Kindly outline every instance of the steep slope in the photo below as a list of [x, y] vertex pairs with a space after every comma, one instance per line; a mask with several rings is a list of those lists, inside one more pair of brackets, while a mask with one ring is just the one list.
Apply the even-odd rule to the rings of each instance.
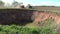
[[53, 21], [57, 24], [59, 24], [60, 22], [60, 15], [58, 15], [53, 13], [41, 12], [40, 12], [36, 18], [35, 17], [34, 23], [38, 25], [39, 24], [44, 21], [48, 19], [53, 19]]

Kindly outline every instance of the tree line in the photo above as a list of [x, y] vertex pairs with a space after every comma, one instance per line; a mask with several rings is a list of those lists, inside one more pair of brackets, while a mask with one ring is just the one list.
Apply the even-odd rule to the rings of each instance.
[[[0, 8], [4, 7], [2, 8], [6, 7], [4, 8], [10, 8], [19, 6], [20, 8], [20, 5], [23, 9], [24, 7], [23, 2], [19, 2], [15, 1], [11, 3], [13, 4], [6, 3], [6, 4], [2, 1], [0, 0]], [[32, 8], [30, 4], [28, 4], [29, 8]], [[23, 6], [21, 6], [21, 5], [22, 5]]]

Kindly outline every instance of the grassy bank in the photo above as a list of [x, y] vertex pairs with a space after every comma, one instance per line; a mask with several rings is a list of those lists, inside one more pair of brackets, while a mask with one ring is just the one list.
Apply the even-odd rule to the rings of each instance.
[[7, 25], [0, 25], [0, 34], [40, 34], [39, 28], [31, 28], [23, 26], [22, 26], [10, 25], [11, 26]]
[[[60, 24], [55, 25], [54, 20], [53, 19], [49, 19], [45, 21], [44, 21], [39, 24], [41, 26], [36, 27], [38, 26], [31, 23], [28, 24], [24, 26], [14, 25], [0, 25], [0, 34], [60, 34]], [[51, 12], [53, 11], [48, 11], [53, 13], [56, 12], [54, 13], [60, 14], [60, 12], [59, 11], [55, 11]]]
[[[40, 26], [38, 28], [37, 25], [29, 24], [28, 24], [25, 26], [13, 25], [0, 25], [0, 34], [60, 34], [60, 30], [59, 32], [60, 29], [57, 29], [58, 28], [56, 24], [56, 27], [55, 27], [53, 19], [48, 19], [48, 20], [41, 22]], [[55, 31], [53, 30], [56, 29], [58, 30]], [[33, 25], [33, 26], [32, 27], [32, 25]], [[59, 25], [58, 24], [58, 26], [59, 26]]]

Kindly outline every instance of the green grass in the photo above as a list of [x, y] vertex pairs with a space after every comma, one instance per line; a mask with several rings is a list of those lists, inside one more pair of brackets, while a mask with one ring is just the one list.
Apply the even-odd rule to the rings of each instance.
[[60, 11], [54, 10], [41, 10], [44, 12], [52, 13], [59, 14], [60, 16]]
[[[60, 34], [60, 31], [58, 32], [59, 31], [55, 32], [53, 30], [54, 28], [53, 23], [54, 23], [53, 19], [48, 19], [48, 20], [41, 22], [40, 26], [41, 25], [42, 26], [38, 27], [34, 25], [33, 24], [33, 27], [31, 23], [26, 25], [26, 26], [13, 25], [0, 25], [0, 34]], [[52, 26], [52, 27], [51, 28], [51, 26]], [[60, 29], [59, 28], [59, 30], [60, 30]]]
[[[0, 34], [60, 34], [60, 30], [59, 32], [60, 29], [57, 29], [55, 33], [55, 31], [52, 31], [57, 28], [57, 24], [56, 27], [54, 27], [56, 26], [52, 24], [54, 24], [54, 20], [52, 19], [48, 19], [48, 20], [41, 22], [39, 27], [38, 27], [35, 25], [31, 23], [24, 26], [14, 25], [0, 25]], [[60, 12], [58, 11], [48, 11], [50, 12], [58, 14], [60, 14]], [[59, 24], [58, 25], [59, 27]]]
[[31, 28], [23, 26], [19, 26], [13, 25], [7, 26], [9, 25], [0, 25], [0, 34], [40, 34], [39, 29], [40, 28], [36, 29], [38, 28]]

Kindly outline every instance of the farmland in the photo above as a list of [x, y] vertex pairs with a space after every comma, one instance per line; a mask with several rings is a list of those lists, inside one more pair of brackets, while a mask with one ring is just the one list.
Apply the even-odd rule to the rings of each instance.
[[[60, 34], [60, 25], [59, 25], [60, 24], [60, 10], [57, 9], [57, 8], [55, 9], [53, 7], [51, 7], [51, 10], [47, 8], [47, 10], [44, 8], [42, 9], [42, 8], [39, 8], [38, 10], [36, 10], [35, 9], [33, 10], [33, 9], [31, 9], [29, 10], [29, 9], [16, 9], [16, 10], [15, 9], [12, 10], [12, 9], [8, 9], [8, 10], [7, 9], [4, 9], [4, 10], [3, 9], [0, 9], [0, 23], [1, 25], [0, 25], [0, 34]], [[39, 9], [41, 9], [39, 10]], [[59, 8], [59, 7], [58, 7]], [[52, 8], [53, 8], [53, 9]], [[57, 10], [56, 9], [57, 9]], [[1, 16], [2, 16], [2, 17]], [[10, 18], [10, 19], [9, 19]], [[46, 18], [46, 19], [45, 19]]]
[[53, 10], [60, 11], [60, 6], [33, 6], [34, 9], [45, 11], [46, 10]]
[[[47, 0], [49, 1], [45, 0], [36, 0], [38, 1], [35, 0], [0, 0], [0, 34], [60, 34], [60, 11], [59, 0]], [[6, 1], [6, 3], [4, 2]], [[46, 3], [46, 7], [45, 5]], [[40, 6], [38, 6], [39, 4]], [[42, 5], [43, 6], [41, 6], [41, 5]], [[54, 6], [53, 7], [53, 5], [54, 5]]]

